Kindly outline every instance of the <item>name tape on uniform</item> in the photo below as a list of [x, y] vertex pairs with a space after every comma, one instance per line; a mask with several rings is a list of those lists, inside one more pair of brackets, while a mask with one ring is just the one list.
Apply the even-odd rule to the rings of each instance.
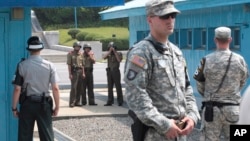
[[250, 137], [250, 125], [230, 125], [230, 141], [240, 141], [240, 140], [242, 141], [247, 138], [249, 139]]

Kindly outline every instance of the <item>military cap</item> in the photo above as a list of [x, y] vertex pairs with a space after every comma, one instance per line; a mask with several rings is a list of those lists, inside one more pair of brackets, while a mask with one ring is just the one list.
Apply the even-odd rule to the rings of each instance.
[[148, 16], [161, 16], [172, 13], [180, 13], [180, 11], [175, 8], [174, 5], [174, 1], [172, 0], [149, 0], [146, 4], [146, 11]]
[[74, 42], [73, 45], [73, 47], [80, 47], [81, 48], [80, 42]]
[[92, 49], [91, 48], [91, 45], [89, 43], [85, 43], [83, 46], [83, 49], [88, 48]]
[[39, 50], [44, 48], [43, 43], [41, 42], [39, 37], [37, 36], [31, 36], [27, 41], [27, 42], [28, 45], [27, 50]]
[[231, 38], [231, 29], [227, 27], [219, 27], [215, 29], [215, 38], [220, 39], [227, 39]]

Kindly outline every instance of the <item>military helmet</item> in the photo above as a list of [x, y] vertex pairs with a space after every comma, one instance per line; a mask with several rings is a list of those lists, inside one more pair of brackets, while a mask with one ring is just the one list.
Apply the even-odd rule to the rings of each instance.
[[76, 47], [80, 47], [81, 48], [80, 42], [74, 42], [73, 44], [73, 48]]
[[113, 47], [114, 49], [118, 49], [117, 48], [114, 43], [115, 42], [109, 42], [108, 47], [108, 51], [110, 47]]
[[114, 46], [114, 42], [109, 42], [108, 47], [113, 47]]
[[88, 48], [92, 49], [91, 48], [91, 45], [89, 43], [85, 43], [83, 46], [83, 49]]
[[39, 50], [44, 48], [43, 44], [38, 36], [31, 36], [27, 41], [28, 47], [25, 49], [30, 50]]

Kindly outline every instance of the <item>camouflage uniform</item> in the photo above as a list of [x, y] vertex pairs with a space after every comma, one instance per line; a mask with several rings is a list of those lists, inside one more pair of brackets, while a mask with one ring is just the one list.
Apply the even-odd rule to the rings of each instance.
[[83, 79], [83, 66], [84, 68], [83, 59], [83, 53], [81, 52], [76, 53], [75, 51], [72, 51], [67, 54], [67, 64], [71, 66], [71, 72], [73, 76], [73, 77], [71, 81], [71, 88], [70, 93], [69, 106], [71, 107], [76, 105], [80, 105], [80, 98], [82, 89]]
[[[206, 56], [205, 57], [205, 63], [203, 72], [205, 79], [204, 83], [197, 81], [197, 88], [199, 92], [203, 97], [203, 101], [214, 101], [222, 103], [231, 103], [236, 105], [227, 105], [221, 107], [213, 106], [213, 122], [207, 122], [202, 118], [202, 128], [204, 125], [204, 134], [207, 141], [220, 141], [220, 135], [224, 133], [224, 138], [229, 141], [229, 125], [236, 123], [239, 119], [239, 106], [237, 106], [240, 102], [241, 95], [240, 91], [244, 85], [248, 76], [248, 72], [247, 65], [243, 57], [235, 53], [233, 53], [229, 50], [219, 50]], [[229, 61], [228, 62], [231, 52], [232, 55], [229, 69], [220, 89], [216, 92], [221, 82]], [[206, 108], [203, 108], [203, 112], [202, 116], [204, 117], [204, 112]]]
[[[165, 134], [171, 126], [171, 122], [170, 119], [181, 119], [185, 116], [190, 117], [196, 123], [200, 117], [194, 96], [193, 95], [193, 90], [189, 82], [188, 77], [185, 59], [184, 59], [181, 51], [176, 46], [169, 42], [169, 50], [164, 52], [164, 54], [160, 54], [149, 41], [144, 40], [134, 45], [133, 49], [129, 52], [125, 68], [124, 80], [126, 84], [126, 97], [129, 108], [134, 111], [140, 120], [145, 124], [151, 127], [146, 134], [145, 141], [167, 141]], [[178, 140], [186, 140], [186, 136], [180, 136]], [[157, 42], [150, 36], [147, 38], [155, 42]]]

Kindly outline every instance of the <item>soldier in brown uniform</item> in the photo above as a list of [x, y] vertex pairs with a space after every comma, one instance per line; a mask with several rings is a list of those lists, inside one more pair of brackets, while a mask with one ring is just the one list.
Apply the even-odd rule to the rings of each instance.
[[85, 73], [83, 68], [84, 68], [83, 54], [80, 50], [81, 46], [79, 42], [75, 42], [73, 45], [74, 50], [68, 53], [67, 58], [68, 70], [69, 74], [69, 78], [71, 81], [71, 88], [70, 93], [69, 106], [72, 107], [77, 106], [81, 106], [80, 101], [80, 97], [82, 89], [83, 79], [84, 77], [85, 79]]
[[122, 106], [123, 102], [123, 95], [121, 85], [121, 76], [119, 68], [120, 67], [120, 63], [122, 60], [122, 54], [121, 52], [117, 52], [116, 49], [117, 49], [113, 42], [110, 42], [108, 48], [108, 53], [102, 58], [107, 59], [108, 65], [106, 69], [107, 73], [108, 87], [108, 98], [107, 103], [103, 106], [110, 106], [115, 103], [114, 102], [113, 88], [114, 84], [115, 84], [117, 95], [117, 99], [119, 107], [120, 106]]
[[82, 105], [86, 105], [87, 104], [86, 97], [86, 89], [88, 89], [88, 101], [89, 105], [98, 105], [95, 102], [93, 88], [94, 90], [93, 77], [93, 65], [95, 62], [94, 54], [91, 50], [91, 48], [90, 44], [84, 44], [83, 46], [84, 54], [83, 52], [84, 62], [85, 66], [84, 67], [86, 77], [83, 80], [83, 86], [82, 101]]

